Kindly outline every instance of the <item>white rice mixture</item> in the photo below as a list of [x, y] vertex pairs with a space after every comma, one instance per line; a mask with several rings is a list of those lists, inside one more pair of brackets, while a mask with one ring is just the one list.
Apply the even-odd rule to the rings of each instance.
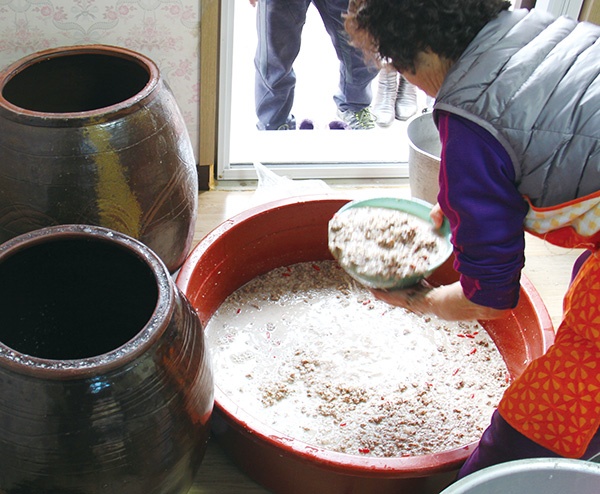
[[336, 213], [329, 223], [329, 249], [341, 265], [362, 276], [387, 280], [400, 280], [408, 276], [425, 273], [435, 264], [441, 261], [441, 256], [448, 251], [441, 247], [446, 240], [436, 232], [430, 223], [420, 218], [402, 211], [378, 207], [355, 207]]
[[371, 293], [354, 281], [333, 260], [281, 267], [253, 280], [228, 297], [209, 322], [206, 331], [213, 359], [217, 386], [244, 410], [281, 433], [315, 446], [343, 453], [384, 457], [412, 456], [450, 450], [478, 440], [508, 383], [507, 369], [497, 349], [483, 328], [477, 323], [448, 323], [433, 317], [416, 315], [373, 299]]

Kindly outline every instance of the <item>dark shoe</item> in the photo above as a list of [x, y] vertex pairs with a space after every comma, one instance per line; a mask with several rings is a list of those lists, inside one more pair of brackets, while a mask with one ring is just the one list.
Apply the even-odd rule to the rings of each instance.
[[290, 115], [285, 123], [279, 126], [278, 126], [276, 130], [295, 130], [296, 128], [296, 121], [294, 116]]
[[302, 130], [313, 130], [314, 128], [314, 124], [312, 120], [308, 119], [304, 119], [301, 123], [299, 129]]
[[346, 123], [342, 121], [334, 120], [329, 123], [329, 129], [334, 130], [351, 130], [351, 127]]

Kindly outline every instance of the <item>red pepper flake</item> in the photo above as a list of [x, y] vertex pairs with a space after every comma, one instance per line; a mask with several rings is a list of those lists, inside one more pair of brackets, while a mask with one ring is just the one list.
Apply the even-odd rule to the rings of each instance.
[[458, 368], [454, 370], [452, 374], [452, 376], [453, 376], [457, 375], [460, 370], [460, 368]]
[[475, 394], [471, 394], [470, 397], [472, 400], [475, 396]]
[[282, 272], [282, 276], [286, 277], [290, 277], [291, 275], [292, 274], [288, 272], [284, 272], [283, 274]]
[[345, 427], [347, 425], [344, 421], [344, 423], [340, 423], [340, 427]]
[[290, 272], [292, 271], [292, 268], [289, 266], [287, 266], [287, 271]]
[[371, 301], [372, 300], [368, 299], [364, 301], [363, 300], [363, 305], [367, 305], [371, 303]]
[[460, 338], [465, 338], [465, 335], [461, 333], [458, 333], [456, 336]]
[[322, 270], [321, 269], [318, 265], [314, 264], [312, 264], [313, 269], [314, 269], [318, 271]]
[[370, 453], [370, 449], [368, 448], [359, 448], [358, 451], [363, 454], [366, 454]]
[[476, 353], [477, 349], [478, 348], [472, 348], [470, 352], [469, 351], [469, 355], [472, 355]]
[[236, 312], [237, 314], [241, 313], [241, 308], [238, 308]]
[[271, 334], [268, 330], [266, 333], [266, 338], [269, 339], [270, 339], [271, 335]]
[[475, 331], [474, 330], [473, 335], [478, 335], [479, 333], [479, 331]]
[[472, 334], [465, 334], [465, 337], [472, 339], [473, 339], [476, 337]]

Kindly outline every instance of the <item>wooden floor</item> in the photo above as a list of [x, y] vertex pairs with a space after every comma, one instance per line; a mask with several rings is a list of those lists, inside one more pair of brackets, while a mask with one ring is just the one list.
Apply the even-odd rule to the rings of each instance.
[[[560, 323], [562, 310], [562, 299], [569, 282], [572, 264], [581, 251], [562, 249], [548, 244], [532, 236], [526, 236], [526, 266], [524, 272], [534, 285], [544, 301], [555, 327]], [[210, 441], [206, 455], [190, 494], [263, 494], [269, 492], [254, 482], [242, 473], [230, 462], [217, 443]], [[277, 198], [271, 193], [270, 195], [258, 193], [253, 190], [214, 190], [199, 193], [199, 212], [195, 236], [195, 244], [221, 222], [234, 215], [265, 200]], [[410, 193], [407, 184], [393, 187], [374, 188], [364, 187], [340, 187], [331, 192], [336, 194], [356, 198], [375, 196], [409, 197]]]

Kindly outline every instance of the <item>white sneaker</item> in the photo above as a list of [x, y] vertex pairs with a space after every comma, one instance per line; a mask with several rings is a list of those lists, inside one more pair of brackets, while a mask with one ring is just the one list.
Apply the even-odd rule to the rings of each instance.
[[400, 81], [399, 81], [397, 94], [395, 102], [395, 118], [402, 121], [406, 120], [417, 113], [418, 109], [416, 87], [407, 81], [404, 77], [400, 76]]
[[398, 86], [398, 72], [393, 68], [386, 67], [380, 70], [378, 77], [378, 84], [376, 97], [373, 106], [373, 113], [376, 119], [376, 124], [382, 127], [387, 127], [391, 125], [395, 118], [395, 105]]
[[354, 113], [351, 109], [344, 112], [338, 109], [338, 117], [346, 123], [353, 130], [369, 130], [375, 128], [374, 118], [368, 107], [367, 107]]

